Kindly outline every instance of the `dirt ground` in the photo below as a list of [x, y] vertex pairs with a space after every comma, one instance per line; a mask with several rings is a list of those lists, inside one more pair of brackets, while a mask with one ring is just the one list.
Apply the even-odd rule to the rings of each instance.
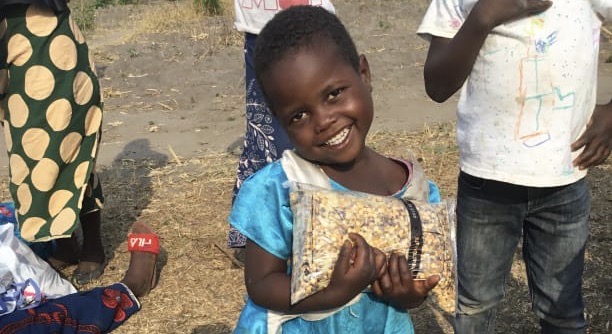
[[[104, 132], [98, 163], [107, 198], [104, 227], [104, 235], [109, 261], [104, 278], [84, 288], [119, 280], [127, 265], [125, 234], [136, 219], [150, 223], [160, 234], [164, 248], [159, 286], [143, 299], [143, 310], [115, 332], [122, 333], [230, 333], [242, 306], [244, 293], [241, 270], [232, 262], [225, 246], [226, 217], [229, 210], [231, 187], [244, 128], [244, 93], [242, 36], [233, 30], [231, 5], [225, 14], [217, 17], [190, 17], [184, 12], [192, 1], [141, 1], [141, 5], [104, 8], [96, 12], [96, 31], [86, 32], [99, 72], [105, 96]], [[423, 157], [425, 168], [448, 195], [452, 197], [457, 169], [453, 128], [455, 97], [443, 104], [436, 104], [427, 98], [423, 88], [422, 69], [428, 44], [415, 33], [427, 0], [336, 0], [335, 5], [339, 16], [349, 29], [360, 51], [367, 55], [372, 70], [375, 106], [374, 137], [372, 144], [382, 151], [397, 153], [409, 146]], [[612, 241], [610, 205], [612, 201], [609, 163], [591, 172], [594, 196], [593, 233], [585, 282], [585, 294], [591, 333], [610, 333], [612, 291], [609, 260]], [[529, 308], [524, 272], [518, 255], [509, 288], [509, 297], [502, 306], [498, 320], [498, 333], [537, 333], [537, 324]], [[418, 333], [451, 333], [449, 317], [429, 304], [413, 312]], [[604, 62], [612, 56], [611, 41], [603, 37], [598, 101], [612, 100], [612, 64]]]
[[[231, 14], [192, 22], [189, 26], [160, 33], [140, 35], [130, 39], [130, 26], [121, 20], [130, 19], [136, 21], [145, 16], [146, 6], [135, 8], [123, 6], [101, 10], [97, 16], [97, 28], [89, 43], [96, 54], [97, 64], [103, 68], [102, 84], [107, 92], [104, 139], [100, 153], [101, 164], [109, 163], [132, 139], [141, 138], [147, 139], [152, 149], [170, 156], [169, 147], [179, 156], [189, 157], [208, 152], [222, 151], [239, 141], [245, 129], [243, 100], [244, 94], [242, 36], [233, 30]], [[338, 14], [349, 28], [361, 52], [367, 55], [372, 69], [376, 110], [375, 129], [411, 131], [421, 129], [425, 123], [450, 120], [454, 117], [454, 101], [439, 106], [427, 99], [423, 88], [421, 71], [427, 44], [414, 35], [422, 9], [407, 6], [415, 1], [384, 1], [384, 6], [377, 6], [381, 1], [337, 1], [336, 5]]]
[[[137, 157], [148, 152], [134, 145], [146, 144], [152, 149], [171, 158], [174, 154], [184, 157], [193, 157], [205, 153], [239, 149], [244, 128], [244, 72], [242, 46], [242, 36], [233, 30], [232, 7], [221, 17], [206, 17], [179, 25], [159, 24], [151, 29], [160, 31], [155, 33], [140, 33], [149, 25], [168, 18], [158, 17], [160, 8], [176, 7], [186, 4], [182, 1], [172, 2], [154, 1], [142, 6], [121, 6], [99, 10], [96, 17], [96, 31], [91, 33], [89, 43], [101, 72], [101, 80], [106, 96], [104, 139], [100, 151], [100, 164], [107, 165], [121, 153], [123, 157]], [[366, 54], [372, 68], [375, 106], [374, 130], [407, 131], [421, 130], [424, 124], [452, 120], [455, 116], [456, 99], [452, 98], [444, 104], [433, 103], [424, 93], [422, 70], [428, 44], [414, 33], [421, 19], [427, 0], [359, 1], [334, 1], [339, 16], [349, 29], [360, 52]], [[612, 65], [602, 64], [599, 99], [604, 102], [612, 98]], [[610, 57], [610, 46], [603, 43], [602, 60]], [[136, 139], [142, 139], [137, 143], [130, 143]]]

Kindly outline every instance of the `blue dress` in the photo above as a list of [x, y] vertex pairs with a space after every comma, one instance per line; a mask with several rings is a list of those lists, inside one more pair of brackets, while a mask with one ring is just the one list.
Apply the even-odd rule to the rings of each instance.
[[[272, 255], [282, 259], [289, 259], [292, 254], [293, 217], [289, 201], [289, 189], [282, 185], [288, 180], [280, 162], [274, 161], [244, 182], [234, 203], [229, 219], [232, 226]], [[298, 317], [282, 324], [282, 334], [304, 333], [323, 334], [346, 333], [356, 334], [395, 333], [415, 333], [409, 314], [404, 310], [393, 307], [376, 298], [372, 293], [364, 292], [358, 302], [341, 310], [325, 319], [317, 321], [308, 321]], [[246, 303], [233, 333], [267, 333], [267, 322], [268, 310], [256, 304], [248, 297]], [[433, 182], [429, 181], [429, 202], [440, 202], [440, 196], [438, 188]], [[332, 180], [331, 185], [333, 189], [347, 191], [347, 189]], [[402, 198], [405, 188], [394, 196]]]

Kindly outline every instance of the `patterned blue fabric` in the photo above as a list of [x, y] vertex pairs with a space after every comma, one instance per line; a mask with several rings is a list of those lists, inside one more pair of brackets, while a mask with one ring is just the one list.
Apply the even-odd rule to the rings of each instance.
[[[247, 124], [242, 153], [239, 162], [236, 181], [233, 192], [232, 201], [234, 200], [242, 183], [250, 176], [269, 163], [276, 160], [282, 156], [283, 151], [292, 147], [285, 132], [268, 107], [256, 80], [253, 62], [253, 57], [256, 35], [246, 33], [244, 47], [246, 75], [245, 79], [246, 89], [246, 118]], [[230, 226], [228, 241], [228, 247], [244, 247], [247, 239], [238, 231]]]
[[96, 288], [86, 292], [70, 294], [60, 298], [46, 301], [37, 307], [25, 310], [19, 310], [0, 317], [0, 333], [23, 334], [45, 334], [52, 333], [75, 334], [87, 334], [108, 333], [117, 328], [141, 308], [137, 300], [123, 284], [117, 283], [111, 286]]
[[[292, 251], [293, 218], [289, 201], [289, 189], [282, 185], [288, 180], [279, 161], [268, 165], [243, 183], [242, 187], [234, 203], [229, 219], [232, 226], [268, 252], [282, 259], [290, 259]], [[368, 293], [364, 293], [358, 302], [325, 319], [318, 321], [307, 321], [299, 318], [288, 321], [282, 327], [284, 333], [345, 333], [357, 334], [376, 333], [413, 333], [412, 323], [407, 312], [394, 308], [376, 299]], [[267, 310], [254, 304], [249, 298], [236, 325], [235, 333], [266, 333], [267, 319]], [[430, 181], [430, 202], [439, 202], [440, 196], [438, 187]], [[334, 190], [348, 190], [332, 180], [331, 185]], [[403, 197], [403, 190], [396, 195]]]

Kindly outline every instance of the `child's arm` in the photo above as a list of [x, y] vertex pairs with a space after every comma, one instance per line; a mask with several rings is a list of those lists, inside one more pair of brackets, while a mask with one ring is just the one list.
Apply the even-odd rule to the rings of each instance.
[[377, 264], [382, 262], [377, 258], [374, 250], [359, 234], [349, 234], [352, 244], [348, 241], [343, 245], [334, 269], [329, 286], [323, 290], [312, 295], [293, 305], [290, 302], [291, 278], [287, 273], [286, 261], [272, 255], [253, 242], [247, 240], [246, 255], [245, 282], [249, 296], [257, 304], [268, 309], [289, 314], [295, 314], [327, 310], [339, 307], [347, 303], [374, 281], [377, 274]]
[[404, 256], [393, 253], [390, 255], [386, 270], [372, 285], [372, 289], [377, 296], [394, 306], [403, 309], [408, 309], [418, 307], [425, 299], [429, 291], [437, 285], [440, 279], [437, 275], [428, 277], [427, 280], [419, 280], [417, 281], [412, 279], [412, 274], [407, 261]]
[[432, 37], [424, 69], [425, 89], [430, 98], [437, 102], [443, 102], [455, 93], [463, 84], [470, 73], [480, 50], [488, 34], [497, 26], [505, 22], [522, 18], [544, 11], [552, 5], [552, 1], [538, 0], [479, 0], [472, 10], [455, 36], [451, 39], [436, 37]]

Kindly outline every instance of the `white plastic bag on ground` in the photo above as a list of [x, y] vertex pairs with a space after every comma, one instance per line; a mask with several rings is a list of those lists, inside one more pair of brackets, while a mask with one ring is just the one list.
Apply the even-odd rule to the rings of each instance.
[[[48, 299], [53, 299], [77, 292], [74, 286], [68, 281], [64, 279], [46, 262], [40, 258], [24, 243], [14, 235], [14, 224], [6, 223], [8, 224], [0, 224], [0, 297], [10, 289], [12, 284], [22, 285], [26, 296], [32, 293], [32, 290], [39, 290], [41, 297]], [[7, 309], [0, 313], [5, 314], [13, 311], [17, 305], [12, 300], [6, 303]]]

